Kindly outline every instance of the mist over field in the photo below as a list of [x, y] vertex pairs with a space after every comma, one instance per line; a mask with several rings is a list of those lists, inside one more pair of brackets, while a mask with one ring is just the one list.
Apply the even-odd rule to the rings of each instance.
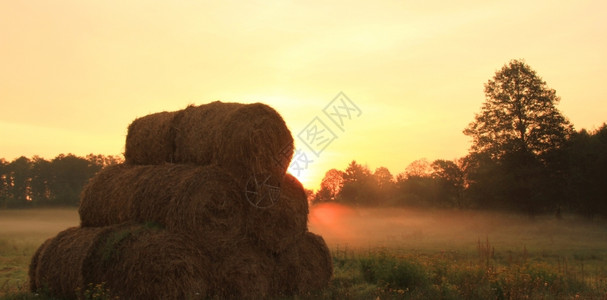
[[[480, 239], [483, 243], [488, 240], [497, 251], [521, 251], [525, 248], [530, 251], [601, 251], [607, 254], [607, 229], [603, 221], [590, 221], [576, 216], [564, 216], [561, 221], [552, 216], [540, 216], [533, 218], [524, 215], [494, 212], [404, 208], [368, 208], [354, 207], [333, 203], [328, 203], [311, 206], [308, 223], [310, 231], [322, 235], [331, 249], [341, 248], [364, 249], [383, 247], [405, 250], [434, 250], [438, 251], [463, 250], [475, 250]], [[65, 209], [15, 210], [0, 210], [0, 239], [38, 244], [67, 228], [80, 225], [77, 209]]]
[[311, 206], [309, 220], [310, 231], [323, 235], [331, 249], [339, 248], [368, 249], [379, 247], [396, 248], [403, 250], [434, 250], [438, 251], [465, 250], [475, 250], [479, 242], [484, 243], [488, 242], [498, 251], [561, 251], [590, 251], [597, 250], [607, 253], [607, 230], [603, 222], [580, 219], [573, 216], [565, 216], [561, 221], [552, 216], [540, 216], [533, 218], [523, 215], [493, 212], [403, 208], [359, 208], [330, 203]]
[[71, 227], [78, 226], [80, 222], [77, 209], [75, 208], [67, 208], [63, 209], [40, 209], [18, 210], [0, 210], [0, 241], [7, 239], [14, 240], [32, 239], [39, 243], [36, 246], [40, 244], [36, 239], [46, 239], [54, 236], [59, 232]]

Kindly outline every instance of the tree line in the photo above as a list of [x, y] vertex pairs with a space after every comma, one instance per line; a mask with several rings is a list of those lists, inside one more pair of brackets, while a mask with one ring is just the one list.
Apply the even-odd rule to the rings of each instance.
[[51, 160], [47, 160], [37, 156], [30, 158], [22, 156], [9, 162], [0, 157], [0, 208], [16, 208], [62, 206], [78, 206], [81, 192], [85, 184], [102, 168], [123, 162], [122, 158], [118, 156], [109, 156], [90, 154], [85, 157], [81, 157], [71, 154], [61, 154]]
[[462, 133], [472, 138], [472, 145], [467, 156], [453, 160], [436, 160], [432, 162], [422, 159], [411, 163], [403, 173], [393, 176], [387, 168], [381, 167], [373, 171], [353, 160], [344, 170], [333, 169], [328, 171], [322, 181], [320, 189], [311, 197], [311, 201], [317, 203], [331, 201], [357, 205], [400, 205], [430, 207], [473, 208], [518, 211], [533, 215], [541, 213], [554, 213], [559, 217], [563, 211], [579, 213], [589, 216], [607, 216], [607, 125], [603, 124], [600, 128], [590, 131], [584, 129], [576, 131], [566, 118], [555, 108], [559, 100], [555, 93], [523, 60], [512, 60], [498, 71], [485, 85], [485, 101], [476, 117]]

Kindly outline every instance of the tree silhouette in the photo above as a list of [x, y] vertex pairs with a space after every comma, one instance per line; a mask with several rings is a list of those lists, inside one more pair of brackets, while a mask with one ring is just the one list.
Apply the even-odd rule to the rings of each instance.
[[[468, 172], [486, 175], [477, 177], [469, 189], [484, 195], [483, 206], [501, 209], [505, 208], [523, 210], [534, 216], [537, 212], [553, 209], [556, 205], [547, 192], [551, 189], [550, 184], [547, 158], [555, 151], [563, 147], [573, 131], [572, 127], [555, 106], [560, 100], [553, 89], [548, 88], [546, 84], [527, 64], [519, 60], [512, 60], [496, 73], [494, 77], [485, 84], [485, 100], [480, 113], [476, 114], [474, 121], [464, 130], [464, 134], [471, 136], [473, 140], [468, 162], [476, 161], [477, 170], [468, 168]], [[477, 159], [488, 156], [489, 160]]]
[[4, 199], [3, 208], [18, 207], [22, 207], [28, 205], [32, 199], [30, 184], [31, 180], [31, 169], [32, 165], [30, 159], [23, 156], [21, 156], [7, 165], [6, 172], [8, 187], [8, 197]]
[[568, 187], [564, 197], [570, 201], [569, 206], [573, 210], [590, 217], [597, 215], [607, 216], [607, 202], [605, 201], [607, 194], [607, 125], [603, 124], [600, 128], [592, 132], [581, 130], [573, 134], [563, 152], [565, 156], [564, 159], [567, 165], [566, 187]]
[[390, 191], [394, 184], [394, 178], [390, 171], [385, 167], [378, 167], [373, 174], [373, 178], [375, 179], [375, 183], [381, 194], [385, 194], [382, 196], [387, 196], [386, 193]]
[[6, 208], [8, 202], [9, 196], [9, 188], [10, 184], [9, 179], [10, 181], [9, 174], [9, 164], [4, 158], [0, 158], [0, 208]]
[[475, 116], [475, 120], [464, 130], [464, 134], [468, 135], [473, 138], [472, 152], [485, 152], [490, 154], [492, 158], [500, 158], [506, 154], [516, 152], [530, 153], [534, 155], [539, 155], [563, 145], [573, 128], [555, 106], [561, 100], [556, 95], [555, 90], [548, 88], [546, 84], [527, 64], [519, 60], [512, 60], [496, 73], [494, 77], [485, 84], [485, 94], [486, 100], [482, 107], [481, 112]]
[[335, 201], [336, 197], [341, 190], [343, 183], [344, 179], [343, 178], [344, 172], [336, 169], [332, 169], [327, 171], [324, 177], [321, 182], [320, 190], [316, 194], [313, 202], [317, 203], [320, 202]]
[[426, 158], [421, 158], [423, 159], [419, 159], [412, 162], [406, 167], [405, 172], [400, 176], [411, 177], [428, 177], [432, 174], [433, 170], [431, 166], [431, 165]]
[[81, 191], [84, 186], [93, 175], [104, 167], [123, 162], [123, 159], [117, 156], [89, 155], [85, 158], [76, 156], [72, 154], [60, 154], [51, 161], [35, 156], [30, 159], [22, 156], [8, 163], [4, 158], [0, 158], [0, 208], [14, 208], [61, 205], [78, 205]]
[[384, 205], [388, 205], [392, 206], [398, 204], [397, 188], [396, 181], [394, 177], [388, 168], [381, 166], [376, 169], [372, 176], [374, 179], [375, 191], [378, 203]]
[[51, 185], [54, 171], [50, 162], [38, 156], [34, 156], [32, 159], [31, 189], [32, 193], [32, 201], [37, 205], [48, 205], [52, 203], [53, 199], [53, 194], [51, 189]]
[[360, 165], [356, 161], [352, 161], [345, 170], [343, 176], [343, 184], [340, 192], [338, 196], [338, 200], [344, 202], [353, 204], [374, 205], [378, 204], [379, 200], [377, 196], [377, 189], [370, 170], [365, 166]]
[[465, 206], [463, 197], [464, 187], [464, 173], [460, 167], [456, 162], [447, 160], [439, 160], [434, 161], [431, 166], [434, 171], [431, 176], [437, 181], [437, 183], [439, 190], [439, 199], [447, 206], [462, 208]]
[[437, 189], [436, 186], [435, 181], [432, 177], [432, 168], [428, 160], [424, 158], [412, 162], [406, 167], [405, 172], [398, 174], [396, 181], [396, 186], [398, 194], [396, 201], [401, 205], [426, 206], [431, 206], [436, 204]]
[[79, 198], [82, 188], [95, 173], [101, 170], [102, 166], [94, 164], [83, 158], [70, 154], [65, 155], [61, 154], [51, 161], [54, 172], [51, 182], [51, 189], [54, 193], [55, 201], [59, 203], [70, 205], [77, 205], [79, 202]]

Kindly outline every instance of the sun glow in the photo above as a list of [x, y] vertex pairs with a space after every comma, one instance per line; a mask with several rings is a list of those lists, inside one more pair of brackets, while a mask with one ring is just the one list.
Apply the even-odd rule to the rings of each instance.
[[325, 235], [330, 236], [332, 240], [343, 241], [349, 241], [354, 239], [357, 233], [349, 224], [352, 220], [356, 220], [358, 215], [354, 209], [350, 207], [335, 203], [324, 203], [313, 206], [309, 215], [309, 224], [310, 230], [317, 233], [322, 231], [323, 236]]
[[308, 174], [304, 172], [290, 172], [290, 174], [297, 178], [303, 185], [306, 188], [310, 188], [307, 186], [310, 186], [311, 182], [310, 178]]

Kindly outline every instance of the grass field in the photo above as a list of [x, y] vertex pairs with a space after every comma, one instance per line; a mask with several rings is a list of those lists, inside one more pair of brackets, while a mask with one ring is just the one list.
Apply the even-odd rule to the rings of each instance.
[[0, 210], [0, 297], [4, 297], [17, 293], [22, 293], [27, 292], [28, 267], [32, 256], [37, 249], [45, 240], [54, 236], [59, 232], [69, 227], [77, 226], [79, 223], [77, 209], [72, 208], [68, 209], [20, 210]]
[[[561, 221], [549, 216], [531, 219], [526, 216], [468, 211], [424, 211], [409, 209], [358, 209], [335, 205], [323, 205], [311, 208], [309, 223], [310, 230], [323, 235], [332, 251], [335, 269], [330, 286], [324, 290], [298, 297], [302, 299], [549, 299], [607, 299], [607, 223], [600, 221], [589, 221], [566, 215]], [[78, 225], [77, 209], [0, 211], [0, 299], [45, 299], [28, 292], [27, 273], [31, 256], [42, 242], [65, 228]]]
[[607, 299], [607, 223], [603, 221], [590, 221], [567, 215], [561, 220], [548, 216], [531, 218], [519, 215], [471, 211], [453, 211], [402, 209], [358, 209], [335, 205], [316, 206], [310, 213], [310, 230], [323, 235], [332, 250], [335, 267], [334, 277], [329, 288], [312, 298], [387, 299]]

